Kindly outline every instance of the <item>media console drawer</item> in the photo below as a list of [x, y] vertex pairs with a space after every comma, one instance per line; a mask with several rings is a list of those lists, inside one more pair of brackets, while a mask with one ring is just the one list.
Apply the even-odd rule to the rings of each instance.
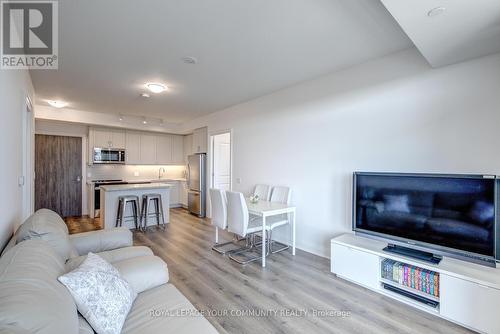
[[476, 330], [485, 333], [500, 333], [500, 319], [498, 306], [500, 299], [500, 290], [481, 285], [473, 282], [442, 274], [441, 277], [441, 301], [440, 312], [442, 316]]
[[379, 256], [365, 252], [345, 246], [337, 244], [332, 244], [331, 265], [331, 271], [339, 276], [373, 289], [379, 289], [380, 285], [379, 280], [379, 265], [380, 267]]

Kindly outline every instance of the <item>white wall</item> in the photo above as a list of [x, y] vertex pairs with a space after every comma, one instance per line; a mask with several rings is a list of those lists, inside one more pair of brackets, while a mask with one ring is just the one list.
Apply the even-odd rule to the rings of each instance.
[[[297, 207], [297, 247], [326, 257], [329, 253], [329, 240], [337, 234], [351, 231], [351, 184], [353, 171], [380, 171], [500, 174], [500, 54], [438, 69], [432, 69], [415, 49], [410, 49], [274, 93], [186, 123], [185, 130], [208, 125], [210, 132], [233, 128], [233, 190], [249, 192], [255, 183], [284, 184], [293, 187], [292, 201]], [[241, 185], [234, 181], [241, 177]]]
[[[17, 70], [0, 70], [0, 154], [3, 160], [0, 166], [0, 184], [2, 188], [0, 192], [0, 248], [1, 250], [17, 227], [22, 223], [23, 207], [22, 188], [18, 183], [18, 178], [23, 175], [23, 158], [22, 154], [23, 148], [23, 129], [25, 125], [23, 122], [23, 114], [26, 109], [26, 96], [30, 96], [33, 101], [33, 89], [30, 77], [27, 71]], [[32, 120], [32, 115], [28, 115], [28, 120]]]

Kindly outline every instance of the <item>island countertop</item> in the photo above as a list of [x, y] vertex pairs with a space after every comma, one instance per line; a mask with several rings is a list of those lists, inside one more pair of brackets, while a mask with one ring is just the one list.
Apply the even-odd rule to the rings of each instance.
[[100, 189], [106, 192], [120, 191], [135, 190], [146, 190], [163, 189], [170, 188], [173, 186], [172, 185], [164, 183], [150, 183], [148, 184], [129, 184], [107, 185], [102, 185], [101, 184]]

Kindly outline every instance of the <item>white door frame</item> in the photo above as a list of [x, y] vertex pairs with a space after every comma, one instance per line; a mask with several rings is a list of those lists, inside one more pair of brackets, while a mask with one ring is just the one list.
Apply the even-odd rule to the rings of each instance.
[[[210, 130], [209, 135], [208, 160], [207, 164], [208, 166], [208, 170], [207, 177], [208, 175], [207, 190], [207, 194], [209, 188], [213, 187], [214, 178], [213, 177], [213, 165], [214, 161], [213, 157], [214, 151], [214, 136], [222, 134], [229, 133], [230, 137], [230, 187], [229, 187], [231, 191], [233, 187], [233, 129], [223, 129], [225, 130], [211, 131]], [[207, 212], [207, 217], [211, 218], [211, 206], [207, 205]], [[207, 195], [207, 203], [209, 204], [209, 199]]]
[[23, 98], [22, 107], [23, 105], [22, 116], [22, 129], [21, 133], [22, 137], [22, 167], [21, 174], [18, 181], [21, 188], [22, 186], [22, 215], [21, 220], [23, 221], [31, 215], [34, 211], [34, 137], [34, 108], [31, 97], [26, 93]]

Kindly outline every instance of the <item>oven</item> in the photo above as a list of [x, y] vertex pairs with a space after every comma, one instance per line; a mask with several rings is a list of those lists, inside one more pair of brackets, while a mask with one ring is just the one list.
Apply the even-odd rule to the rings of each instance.
[[94, 181], [94, 216], [97, 217], [100, 209], [100, 186], [103, 185], [111, 185], [124, 184], [128, 184], [128, 182], [121, 180], [96, 180], [98, 181]]
[[125, 149], [103, 148], [99, 148], [95, 147], [93, 151], [93, 164], [125, 164]]

